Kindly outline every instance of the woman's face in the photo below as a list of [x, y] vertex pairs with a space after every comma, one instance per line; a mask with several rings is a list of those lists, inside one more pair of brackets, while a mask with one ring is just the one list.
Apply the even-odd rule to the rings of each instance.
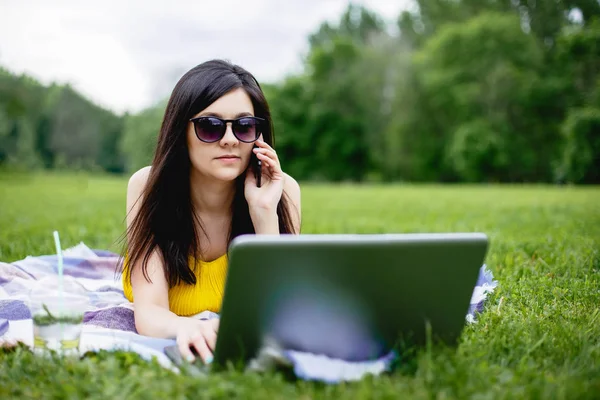
[[[198, 139], [195, 132], [193, 123], [189, 121], [187, 132], [187, 142], [190, 160], [195, 173], [205, 177], [225, 181], [232, 181], [245, 172], [250, 160], [253, 144], [239, 141], [233, 134], [231, 123], [227, 123], [225, 134], [220, 140], [212, 143], [206, 143]], [[208, 107], [197, 114], [193, 117], [211, 116], [226, 119], [235, 119], [245, 116], [255, 116], [252, 102], [245, 90], [239, 88], [229, 92], [218, 99]]]

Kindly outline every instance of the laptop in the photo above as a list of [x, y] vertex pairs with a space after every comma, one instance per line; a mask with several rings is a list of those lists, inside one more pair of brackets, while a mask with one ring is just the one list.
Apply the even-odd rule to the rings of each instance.
[[424, 345], [429, 338], [451, 345], [456, 344], [464, 326], [471, 296], [488, 249], [488, 237], [482, 233], [453, 233], [433, 234], [415, 234], [245, 235], [235, 238], [230, 245], [228, 273], [221, 311], [221, 319], [212, 368], [246, 365], [266, 343], [275, 343], [284, 349], [308, 352], [351, 361], [363, 361], [377, 358], [398, 347]]

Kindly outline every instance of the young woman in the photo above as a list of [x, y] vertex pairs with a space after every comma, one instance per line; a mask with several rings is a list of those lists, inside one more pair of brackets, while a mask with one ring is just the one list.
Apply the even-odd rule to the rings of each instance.
[[[126, 297], [133, 302], [136, 328], [140, 334], [156, 337], [176, 338], [181, 354], [193, 362], [193, 347], [206, 364], [211, 362], [218, 329], [218, 319], [202, 320], [190, 317], [207, 310], [218, 313], [221, 305], [227, 268], [227, 248], [232, 239], [241, 234], [298, 234], [300, 230], [300, 189], [296, 181], [282, 171], [273, 143], [273, 128], [268, 104], [256, 79], [241, 67], [219, 60], [213, 60], [197, 66], [183, 76], [173, 90], [165, 112], [152, 165], [138, 171], [130, 178], [127, 191], [127, 249], [122, 278]], [[260, 188], [250, 164], [257, 160], [262, 162]]]

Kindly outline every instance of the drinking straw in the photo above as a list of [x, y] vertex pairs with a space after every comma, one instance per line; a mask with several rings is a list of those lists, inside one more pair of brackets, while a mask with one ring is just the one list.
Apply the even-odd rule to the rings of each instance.
[[65, 313], [64, 312], [64, 307], [63, 284], [63, 257], [60, 242], [59, 235], [57, 231], [53, 232], [56, 249], [58, 260], [58, 268], [59, 290], [60, 302], [61, 314]]

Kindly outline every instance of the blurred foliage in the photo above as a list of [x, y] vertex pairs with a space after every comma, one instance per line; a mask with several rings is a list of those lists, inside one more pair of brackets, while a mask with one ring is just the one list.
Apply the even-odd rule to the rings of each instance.
[[126, 169], [129, 171], [135, 171], [143, 167], [151, 164], [155, 147], [162, 122], [164, 111], [166, 107], [166, 101], [162, 103], [142, 111], [138, 114], [125, 116], [122, 137], [118, 147], [122, 153], [127, 155], [126, 162]]
[[[354, 181], [521, 182], [600, 183], [599, 165], [600, 55], [600, 4], [595, 0], [417, 0], [415, 9], [400, 13], [393, 30], [376, 13], [351, 3], [336, 23], [325, 22], [308, 37], [309, 47], [302, 72], [262, 86], [272, 109], [277, 147], [284, 170], [299, 180]], [[161, 102], [134, 115], [117, 116], [93, 104], [67, 86], [44, 87], [31, 78], [0, 70], [0, 165], [24, 168], [80, 168], [129, 173], [151, 162], [166, 102]]]
[[124, 172], [124, 156], [115, 148], [122, 131], [122, 118], [95, 105], [68, 86], [53, 85], [46, 87], [26, 75], [16, 76], [4, 69], [0, 69], [0, 163], [6, 166], [21, 169], [44, 168], [102, 170], [112, 172]]

